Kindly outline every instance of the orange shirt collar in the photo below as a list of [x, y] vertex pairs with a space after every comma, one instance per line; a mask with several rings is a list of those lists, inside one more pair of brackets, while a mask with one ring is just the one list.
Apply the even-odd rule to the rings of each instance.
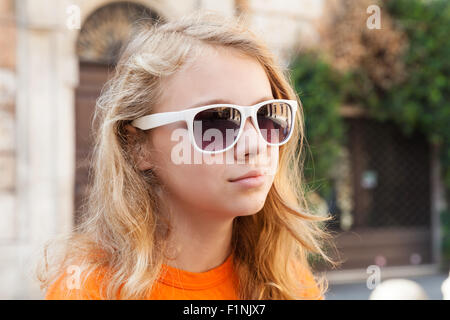
[[159, 281], [167, 285], [184, 289], [207, 289], [215, 286], [221, 283], [226, 279], [233, 274], [233, 256], [231, 253], [228, 258], [220, 265], [212, 269], [205, 272], [191, 272], [175, 268], [165, 264], [163, 266]]

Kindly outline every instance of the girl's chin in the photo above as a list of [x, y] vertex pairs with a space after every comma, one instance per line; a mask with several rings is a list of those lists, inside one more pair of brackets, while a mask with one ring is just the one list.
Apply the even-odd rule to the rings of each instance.
[[257, 206], [255, 202], [249, 203], [244, 203], [240, 204], [235, 202], [233, 207], [231, 211], [234, 216], [248, 216], [256, 214], [263, 208], [264, 204], [264, 202], [258, 203], [259, 204]]

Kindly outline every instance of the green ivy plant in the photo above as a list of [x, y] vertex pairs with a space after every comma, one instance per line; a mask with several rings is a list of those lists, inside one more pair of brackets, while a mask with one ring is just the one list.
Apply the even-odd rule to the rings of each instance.
[[307, 151], [310, 151], [305, 160], [304, 169], [304, 174], [307, 181], [309, 190], [318, 190], [319, 193], [326, 198], [330, 195], [331, 189], [331, 183], [328, 174], [337, 158], [339, 154], [340, 147], [344, 138], [343, 129], [344, 131], [343, 122], [339, 114], [339, 109], [343, 101], [344, 95], [344, 86], [342, 80], [342, 75], [337, 73], [325, 62], [317, 57], [317, 53], [311, 52], [298, 57], [294, 62], [291, 75], [296, 91], [299, 95], [302, 102], [305, 121], [306, 140], [308, 144]]
[[[371, 82], [367, 70], [356, 68], [343, 74], [335, 70], [316, 52], [306, 52], [297, 57], [291, 65], [293, 83], [303, 103], [305, 119], [306, 137], [310, 146], [311, 155], [305, 163], [305, 177], [313, 188], [318, 188], [321, 195], [325, 197], [329, 196], [330, 186], [329, 173], [338, 156], [340, 147], [343, 142], [343, 122], [338, 111], [340, 106], [344, 103], [356, 104], [367, 109], [374, 118], [383, 121], [392, 119], [407, 136], [417, 130], [426, 135], [430, 143], [439, 146], [443, 179], [445, 184], [447, 203], [450, 203], [450, 20], [450, 1], [444, 0], [425, 1], [421, 0], [387, 0], [383, 3], [396, 24], [407, 36], [409, 45], [403, 57], [406, 73], [405, 79], [387, 89], [376, 88], [376, 84]], [[444, 210], [442, 216], [444, 255], [450, 259], [450, 210]]]
[[[417, 129], [426, 134], [431, 144], [439, 145], [442, 171], [446, 192], [447, 203], [450, 203], [450, 47], [450, 2], [446, 0], [423, 1], [419, 0], [391, 0], [386, 2], [389, 11], [391, 15], [408, 36], [409, 48], [404, 58], [408, 76], [405, 81], [393, 87], [386, 95], [386, 106], [384, 112], [401, 126], [407, 134]], [[441, 221], [442, 225], [444, 258], [450, 261], [450, 210], [444, 210], [441, 214]], [[377, 109], [381, 111], [383, 109], [380, 103]]]

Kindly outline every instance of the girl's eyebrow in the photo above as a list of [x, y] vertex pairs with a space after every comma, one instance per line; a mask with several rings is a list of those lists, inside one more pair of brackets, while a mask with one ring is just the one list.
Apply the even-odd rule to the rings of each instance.
[[[210, 105], [217, 104], [236, 104], [229, 100], [225, 99], [213, 99], [205, 101], [198, 103], [197, 103], [189, 107], [188, 109], [197, 107]], [[273, 100], [274, 98], [270, 96], [266, 96], [266, 97], [259, 99], [254, 103], [253, 104], [253, 105], [267, 100]]]

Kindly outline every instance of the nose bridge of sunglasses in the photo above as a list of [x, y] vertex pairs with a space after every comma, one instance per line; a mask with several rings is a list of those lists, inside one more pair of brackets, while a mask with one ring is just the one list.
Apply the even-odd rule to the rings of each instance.
[[254, 113], [255, 113], [255, 109], [251, 107], [246, 107], [241, 110], [243, 119], [242, 128], [245, 129], [245, 125], [249, 120], [251, 125], [252, 123], [254, 128], [256, 131], [258, 127], [258, 125], [256, 122], [256, 118], [253, 117]]

